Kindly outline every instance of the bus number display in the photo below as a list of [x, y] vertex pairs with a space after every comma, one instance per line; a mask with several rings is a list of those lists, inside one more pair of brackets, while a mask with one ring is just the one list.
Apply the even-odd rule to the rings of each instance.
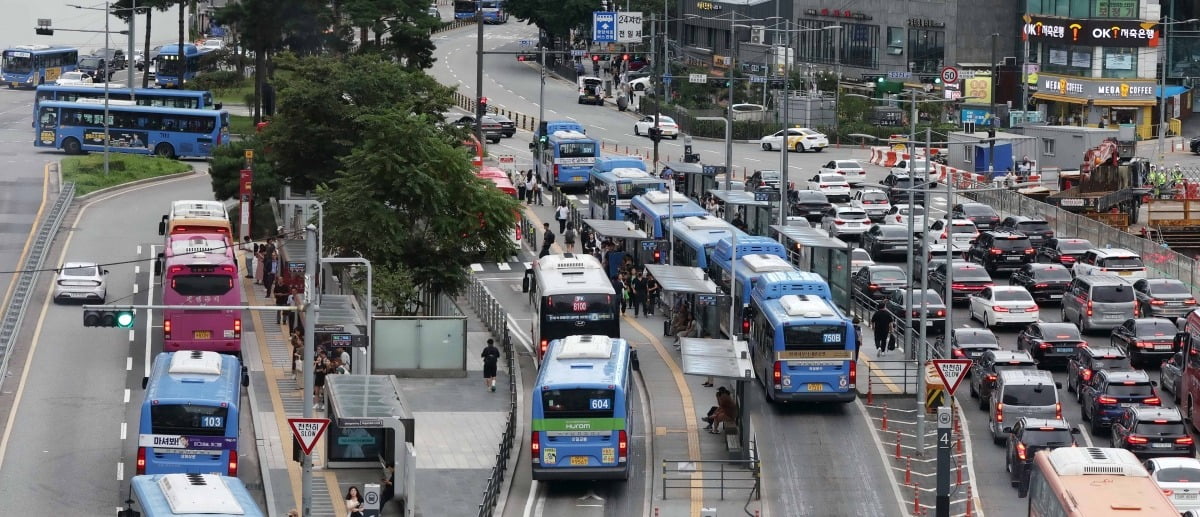
[[578, 299], [572, 303], [572, 308], [573, 312], [587, 312], [588, 306], [588, 302]]
[[200, 417], [200, 427], [205, 428], [224, 428], [223, 417], [218, 416], [205, 415]]
[[823, 343], [828, 344], [836, 344], [842, 342], [842, 337], [840, 332], [836, 332], [834, 333], [827, 333], [823, 334]]
[[589, 400], [589, 406], [591, 410], [611, 410], [611, 399], [603, 398], [595, 398]]

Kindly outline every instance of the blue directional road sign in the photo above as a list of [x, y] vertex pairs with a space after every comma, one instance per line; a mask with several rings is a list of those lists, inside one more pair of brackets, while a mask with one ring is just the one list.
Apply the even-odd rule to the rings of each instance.
[[617, 18], [615, 12], [606, 12], [598, 11], [593, 13], [593, 42], [598, 43], [613, 42], [617, 42]]
[[672, 79], [670, 75], [663, 75], [662, 77], [662, 81], [666, 84], [670, 84]]

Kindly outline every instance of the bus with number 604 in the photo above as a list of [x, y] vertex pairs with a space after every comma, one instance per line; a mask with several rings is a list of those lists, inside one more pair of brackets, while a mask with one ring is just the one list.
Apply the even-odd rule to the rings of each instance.
[[537, 358], [540, 363], [546, 352], [550, 341], [573, 335], [597, 335], [620, 338], [620, 324], [618, 313], [621, 303], [612, 284], [599, 260], [590, 255], [569, 253], [561, 255], [546, 255], [533, 263], [529, 288], [530, 302], [534, 307], [533, 324], [531, 335], [537, 350]]
[[248, 384], [248, 373], [235, 356], [202, 351], [162, 352], [156, 357], [149, 377], [143, 379], [144, 396], [139, 413], [136, 471], [137, 475], [181, 473], [237, 476], [241, 393]]
[[630, 472], [630, 431], [634, 416], [631, 411], [631, 398], [633, 394], [631, 349], [625, 340], [601, 335], [574, 335], [551, 342], [538, 373], [532, 393], [531, 448], [533, 480], [599, 480], [606, 479], [627, 480]]

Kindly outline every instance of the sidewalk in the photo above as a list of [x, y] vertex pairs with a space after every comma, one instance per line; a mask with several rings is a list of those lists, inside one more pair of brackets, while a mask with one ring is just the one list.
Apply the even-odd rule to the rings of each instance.
[[[500, 363], [495, 392], [484, 390], [481, 352], [491, 335], [468, 309], [467, 376], [454, 378], [398, 378], [399, 385], [415, 419], [415, 446], [418, 451], [416, 489], [414, 496], [415, 515], [430, 517], [476, 516], [482, 499], [503, 433], [507, 414], [508, 379], [504, 362]], [[286, 418], [303, 417], [303, 392], [292, 378], [291, 349], [285, 338], [288, 328], [275, 322], [273, 314], [252, 312], [254, 334], [246, 343], [257, 343], [257, 355], [263, 358], [260, 372], [251, 371], [255, 381], [255, 398], [266, 402], [255, 408], [255, 425], [259, 432], [258, 441], [266, 450], [262, 461], [270, 471], [272, 481], [264, 488], [278, 515], [299, 506], [301, 473], [299, 464], [291, 459], [291, 431]], [[324, 469], [323, 442], [314, 448], [313, 495], [312, 515], [345, 517], [344, 495], [350, 487], [379, 482], [382, 472], [374, 469]], [[265, 298], [264, 287], [243, 278], [248, 303], [254, 305], [274, 305], [274, 300]], [[399, 505], [385, 506], [382, 516], [401, 516]], [[315, 416], [325, 417], [324, 411], [316, 411]]]

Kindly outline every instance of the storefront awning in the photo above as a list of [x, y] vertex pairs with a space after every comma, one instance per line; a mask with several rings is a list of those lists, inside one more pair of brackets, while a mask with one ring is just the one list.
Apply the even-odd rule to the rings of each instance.
[[1134, 100], [1126, 99], [1101, 99], [1092, 101], [1095, 106], [1128, 106], [1132, 107], [1139, 106], [1153, 106], [1157, 105], [1157, 101], [1150, 99], [1138, 99]]
[[1077, 104], [1087, 104], [1088, 100], [1081, 98], [1077, 98], [1063, 95], [1059, 95], [1042, 92], [1033, 93], [1033, 99], [1035, 99]]
[[[1188, 91], [1189, 87], [1174, 85], [1170, 85], [1165, 87], [1165, 92], [1167, 97], [1171, 97], [1180, 95]], [[1156, 86], [1155, 91], [1156, 97], [1162, 97], [1162, 88]]]

